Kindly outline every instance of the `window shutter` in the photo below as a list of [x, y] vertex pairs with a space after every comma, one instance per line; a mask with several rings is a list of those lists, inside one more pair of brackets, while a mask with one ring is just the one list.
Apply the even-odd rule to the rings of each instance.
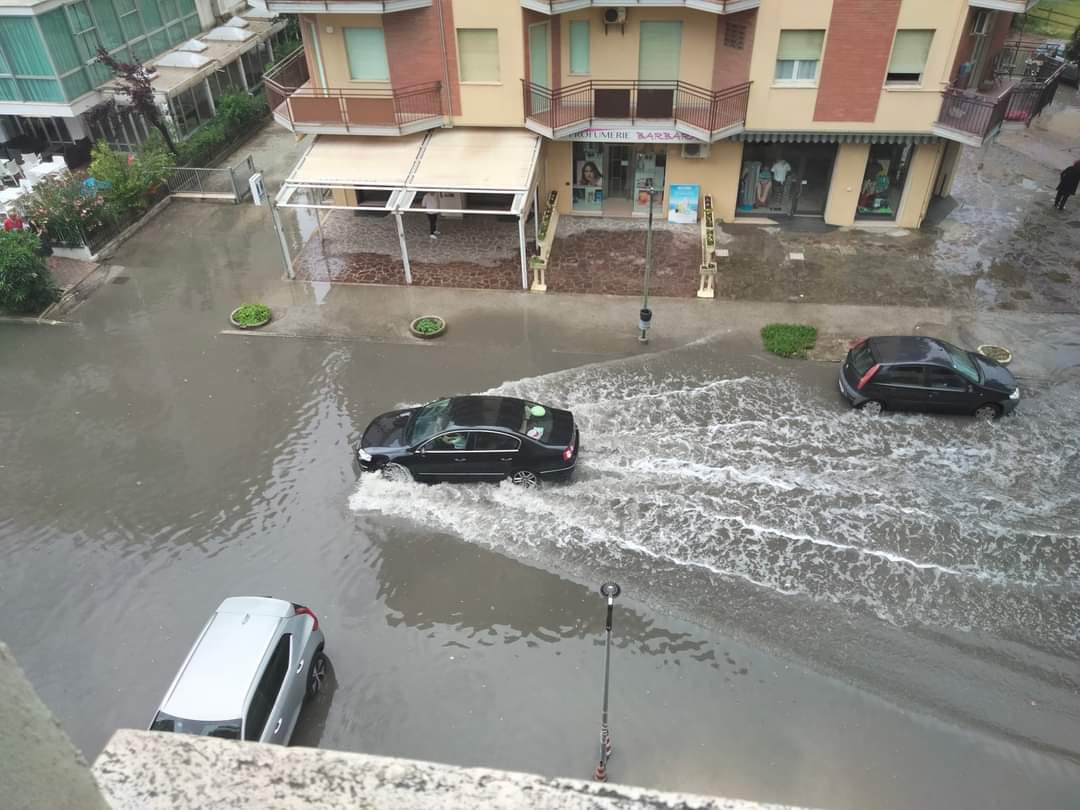
[[679, 71], [682, 29], [682, 22], [641, 22], [640, 27], [639, 80], [667, 81], [678, 80]]
[[825, 32], [818, 30], [786, 30], [781, 32], [777, 60], [820, 60]]
[[588, 21], [570, 21], [570, 72], [574, 74], [590, 74], [590, 56], [589, 25]]
[[497, 29], [458, 29], [458, 36], [460, 72], [461, 80], [465, 82], [496, 82], [500, 80], [500, 68]]
[[369, 28], [344, 28], [344, 34], [350, 75], [353, 80], [366, 81], [388, 81], [390, 77], [385, 47], [383, 29], [375, 27]]
[[899, 30], [896, 34], [893, 50], [888, 72], [900, 74], [921, 74], [925, 67], [934, 34], [933, 30]]

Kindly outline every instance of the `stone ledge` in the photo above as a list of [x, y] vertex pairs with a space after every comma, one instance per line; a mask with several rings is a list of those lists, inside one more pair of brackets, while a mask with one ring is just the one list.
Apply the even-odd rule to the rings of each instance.
[[425, 762], [306, 748], [290, 748], [172, 734], [119, 730], [94, 764], [93, 772], [112, 810], [192, 810], [212, 807], [221, 810], [297, 810], [315, 807], [325, 810], [472, 810], [483, 807], [487, 810], [573, 810], [577, 808], [596, 810], [785, 810], [779, 806], [685, 794], [663, 793], [639, 788], [478, 768], [465, 768]]

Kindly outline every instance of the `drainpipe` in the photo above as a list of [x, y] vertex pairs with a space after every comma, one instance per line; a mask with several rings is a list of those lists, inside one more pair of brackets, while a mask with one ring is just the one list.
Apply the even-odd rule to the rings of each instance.
[[440, 38], [443, 56], [443, 66], [444, 80], [443, 84], [446, 107], [447, 126], [451, 127], [455, 124], [453, 120], [452, 99], [450, 89], [450, 78], [448, 64], [448, 56], [443, 8], [443, 0], [436, 0], [440, 33]]

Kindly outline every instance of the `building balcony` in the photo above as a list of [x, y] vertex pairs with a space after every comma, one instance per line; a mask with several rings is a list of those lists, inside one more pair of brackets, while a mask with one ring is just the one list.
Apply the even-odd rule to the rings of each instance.
[[266, 0], [267, 9], [277, 14], [333, 13], [352, 14], [382, 14], [431, 7], [433, 0]]
[[679, 81], [629, 81], [585, 81], [554, 90], [526, 81], [523, 86], [527, 128], [551, 139], [566, 139], [589, 128], [622, 129], [667, 127], [706, 142], [713, 141], [739, 133], [744, 129], [750, 86], [749, 82], [719, 91], [710, 90]]
[[732, 14], [761, 7], [761, 0], [620, 0], [616, 3], [612, 0], [520, 0], [521, 7], [537, 12], [551, 15], [595, 7], [610, 8], [614, 6], [633, 8], [667, 7], [684, 8], [722, 14]]
[[1003, 11], [1022, 14], [1031, 10], [1034, 6], [1038, 4], [1039, 0], [969, 0], [969, 6], [976, 8], [982, 8], [995, 11]]
[[291, 131], [301, 133], [397, 136], [439, 127], [446, 122], [444, 91], [439, 81], [398, 88], [361, 90], [317, 87], [311, 80], [302, 47], [264, 76], [264, 84], [268, 102], [276, 121]]

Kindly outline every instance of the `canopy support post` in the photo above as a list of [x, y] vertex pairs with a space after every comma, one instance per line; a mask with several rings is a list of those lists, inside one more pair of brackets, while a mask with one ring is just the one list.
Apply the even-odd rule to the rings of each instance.
[[525, 226], [524, 214], [519, 214], [518, 219], [519, 242], [521, 270], [521, 277], [522, 289], [528, 290], [528, 275], [526, 249]]
[[402, 215], [400, 210], [394, 210], [394, 214], [402, 259], [406, 284], [412, 285], [412, 277], [410, 264], [404, 230]]

